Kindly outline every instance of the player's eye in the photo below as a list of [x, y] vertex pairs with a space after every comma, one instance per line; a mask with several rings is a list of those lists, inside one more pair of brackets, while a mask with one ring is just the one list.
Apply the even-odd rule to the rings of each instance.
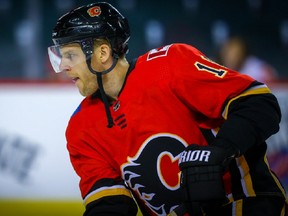
[[75, 53], [71, 52], [67, 52], [68, 53], [64, 53], [62, 56], [62, 58], [69, 59], [67, 60], [74, 61], [77, 57], [77, 55]]

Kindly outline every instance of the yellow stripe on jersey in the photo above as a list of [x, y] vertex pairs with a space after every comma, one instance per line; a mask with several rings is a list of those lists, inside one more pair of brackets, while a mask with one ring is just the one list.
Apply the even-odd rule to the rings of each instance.
[[232, 215], [235, 216], [242, 216], [243, 208], [243, 200], [241, 199], [242, 200], [238, 200], [232, 203]]
[[226, 119], [227, 119], [229, 107], [232, 102], [241, 97], [250, 96], [248, 95], [264, 94], [271, 93], [271, 90], [265, 85], [261, 85], [253, 87], [245, 91], [241, 94], [231, 99], [230, 99], [225, 108], [222, 114], [222, 116]]
[[84, 204], [85, 206], [94, 201], [104, 197], [109, 196], [124, 195], [132, 198], [130, 191], [123, 186], [113, 186], [111, 187], [103, 187], [96, 190], [87, 195], [87, 196], [84, 200]]
[[[267, 152], [264, 157], [265, 164], [266, 164], [269, 169], [269, 171], [271, 175], [276, 183], [278, 187], [281, 191], [284, 196], [286, 197], [286, 193], [284, 189], [279, 181], [279, 180], [275, 175], [273, 172], [271, 172], [269, 164], [267, 160]], [[286, 199], [286, 203], [288, 198], [288, 196]]]
[[249, 167], [246, 160], [244, 156], [243, 155], [237, 158], [236, 157], [236, 162], [240, 172], [241, 176], [241, 182], [244, 194], [248, 197], [256, 195], [254, 190], [253, 188], [252, 179], [250, 174]]

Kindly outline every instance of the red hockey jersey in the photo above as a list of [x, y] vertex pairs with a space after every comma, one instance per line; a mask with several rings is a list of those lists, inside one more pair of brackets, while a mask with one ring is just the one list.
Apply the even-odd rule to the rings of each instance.
[[[269, 89], [264, 85], [260, 85], [256, 88], [250, 88], [254, 80], [247, 76], [228, 69], [211, 61], [195, 48], [185, 44], [171, 44], [151, 51], [139, 57], [135, 63], [131, 65], [123, 87], [116, 101], [110, 107], [115, 126], [108, 128], [104, 105], [100, 97], [94, 96], [85, 98], [72, 116], [66, 131], [67, 145], [74, 168], [81, 179], [80, 186], [85, 205], [103, 197], [117, 195], [134, 196], [136, 200], [144, 206], [150, 215], [166, 215], [182, 202], [183, 198], [180, 189], [180, 172], [178, 166], [178, 160], [181, 152], [190, 144], [208, 145], [201, 129], [217, 130], [225, 120], [230, 102], [239, 97], [251, 94], [269, 93]], [[121, 184], [109, 185], [102, 179], [121, 179], [128, 185]], [[229, 175], [225, 175], [227, 193], [231, 192]]]

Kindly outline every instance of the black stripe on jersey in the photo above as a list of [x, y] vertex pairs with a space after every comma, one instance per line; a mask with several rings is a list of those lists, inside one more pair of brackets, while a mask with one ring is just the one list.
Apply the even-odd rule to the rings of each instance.
[[83, 216], [102, 215], [126, 215], [128, 216], [137, 214], [138, 208], [134, 200], [130, 191], [126, 186], [123, 180], [105, 178], [100, 180], [95, 183], [89, 192], [84, 199], [84, 205], [86, 206], [86, 210]]
[[98, 200], [96, 200], [90, 203], [86, 206], [86, 210], [83, 216], [113, 216], [117, 215], [126, 216], [136, 216], [138, 211], [137, 206], [133, 200], [133, 199], [130, 198], [126, 196], [117, 195], [119, 196], [104, 197]]

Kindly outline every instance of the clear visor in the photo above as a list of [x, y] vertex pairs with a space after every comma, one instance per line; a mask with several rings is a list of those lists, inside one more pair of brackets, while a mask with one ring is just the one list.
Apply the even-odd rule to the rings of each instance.
[[61, 46], [57, 45], [48, 47], [48, 54], [50, 62], [55, 72], [58, 73], [63, 71], [70, 70], [77, 65], [82, 64], [86, 61], [86, 57], [78, 43], [72, 43], [74, 44], [70, 44]]

